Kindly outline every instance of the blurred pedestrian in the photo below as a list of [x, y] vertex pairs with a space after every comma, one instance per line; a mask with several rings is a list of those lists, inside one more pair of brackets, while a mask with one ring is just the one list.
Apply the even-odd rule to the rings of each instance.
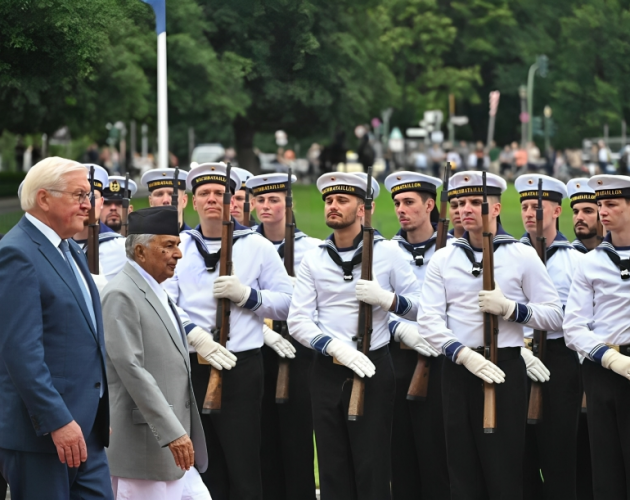
[[486, 169], [484, 159], [485, 155], [484, 146], [483, 142], [477, 141], [475, 148], [476, 165], [475, 169], [480, 171]]
[[515, 140], [512, 144], [512, 149], [514, 156], [514, 160], [516, 168], [515, 176], [520, 175], [525, 172], [528, 162], [528, 155], [527, 151], [523, 146], [519, 146]]
[[540, 164], [540, 159], [541, 155], [539, 149], [533, 141], [529, 141], [527, 145], [527, 167], [529, 171], [534, 171], [534, 172], [538, 171]]
[[514, 153], [511, 148], [510, 145], [506, 145], [500, 153], [499, 155], [500, 171], [500, 175], [504, 177], [509, 173], [511, 178], [513, 172], [514, 158]]
[[602, 174], [606, 174], [608, 166], [610, 163], [611, 157], [610, 152], [608, 148], [603, 140], [598, 140], [598, 150], [597, 155], [600, 172]]
[[452, 173], [456, 173], [454, 172], [457, 171], [461, 170], [462, 164], [462, 160], [460, 156], [457, 152], [452, 150], [448, 150], [446, 156], [446, 161], [451, 163]]
[[441, 165], [444, 160], [445, 156], [443, 151], [438, 143], [434, 143], [431, 148], [429, 152], [429, 156], [431, 160], [432, 166], [433, 176], [440, 178], [440, 169]]
[[490, 164], [489, 169], [490, 173], [499, 174], [500, 168], [500, 162], [499, 158], [501, 150], [497, 145], [495, 141], [492, 141], [490, 147], [488, 154]]
[[423, 146], [419, 146], [421, 147], [414, 153], [414, 167], [416, 171], [422, 172], [426, 172], [428, 165], [428, 159]]

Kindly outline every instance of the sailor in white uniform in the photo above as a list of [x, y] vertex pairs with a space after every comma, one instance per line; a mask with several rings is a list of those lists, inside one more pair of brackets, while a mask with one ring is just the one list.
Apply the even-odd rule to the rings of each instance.
[[583, 379], [587, 400], [587, 411], [593, 473], [594, 499], [628, 498], [630, 481], [630, 432], [630, 323], [627, 318], [630, 307], [630, 177], [618, 175], [596, 175], [589, 180], [589, 186], [595, 190], [601, 223], [608, 232], [602, 243], [594, 250], [585, 255], [575, 273], [567, 302], [564, 328], [567, 345], [586, 358], [583, 363]]
[[[108, 281], [118, 274], [122, 269], [127, 261], [125, 250], [125, 238], [111, 229], [100, 221], [100, 217], [104, 202], [103, 195], [104, 190], [109, 186], [109, 178], [106, 170], [98, 165], [86, 164], [85, 165], [89, 172], [91, 167], [94, 167], [94, 184], [95, 214], [96, 218], [99, 222], [99, 255], [100, 275]], [[72, 237], [81, 247], [87, 255], [88, 249], [88, 227], [86, 218], [86, 225], [84, 230]]]
[[[155, 206], [170, 205], [172, 204], [175, 168], [164, 168], [162, 169], [153, 169], [144, 173], [141, 179], [141, 184], [147, 187], [149, 191], [149, 195], [148, 200], [151, 207]], [[178, 202], [179, 218], [181, 226], [179, 232], [191, 229], [192, 228], [185, 223], [183, 213], [188, 203], [188, 196], [186, 190], [188, 172], [179, 168], [178, 175]]]
[[[251, 189], [246, 187], [246, 184], [249, 179], [253, 177], [253, 174], [247, 170], [239, 167], [232, 167], [236, 174], [241, 180], [241, 187], [234, 194], [231, 199], [231, 216], [240, 224], [247, 227], [253, 227], [256, 223], [252, 215], [255, 209], [255, 199], [252, 194]], [[246, 195], [249, 190], [249, 195], [250, 211], [249, 220], [245, 221], [244, 218], [244, 207], [247, 196]]]
[[[361, 220], [365, 211], [366, 174], [330, 173], [319, 177], [317, 184], [325, 203], [326, 224], [333, 229], [333, 234], [320, 245], [304, 255], [299, 269], [288, 320], [289, 331], [300, 343], [317, 351], [312, 372], [311, 393], [322, 498], [376, 500], [390, 498], [391, 465], [390, 444], [395, 380], [388, 346], [391, 337], [388, 326], [390, 311], [412, 319], [417, 309], [419, 286], [398, 245], [374, 233], [373, 280], [360, 280], [363, 246]], [[357, 349], [356, 337], [358, 333], [359, 301], [373, 305], [373, 325], [369, 354], [365, 355]], [[365, 400], [364, 415], [352, 423], [347, 419], [352, 380], [355, 373], [365, 378]], [[373, 180], [374, 199], [378, 196], [378, 183]]]
[[[457, 196], [462, 224], [466, 230], [463, 237], [436, 253], [428, 264], [422, 290], [418, 320], [426, 339], [446, 356], [442, 376], [448, 464], [452, 498], [521, 498], [523, 486], [523, 460], [527, 408], [526, 369], [521, 353], [524, 325], [550, 331], [560, 330], [563, 315], [559, 297], [545, 268], [533, 249], [521, 243], [505, 232], [497, 221], [501, 208], [500, 197], [507, 187], [505, 181], [497, 175], [487, 173], [487, 189], [491, 232], [494, 236], [494, 264], [495, 290], [482, 291], [482, 172], [468, 171], [455, 174], [450, 180], [449, 193]], [[484, 345], [483, 312], [498, 315], [498, 364], [493, 364], [481, 354]], [[484, 434], [482, 381], [496, 384], [496, 431], [492, 434]]]
[[[230, 316], [230, 337], [226, 346], [238, 359], [236, 366], [223, 374], [222, 406], [220, 414], [201, 415], [209, 452], [209, 468], [202, 476], [213, 498], [241, 498], [262, 499], [260, 451], [261, 431], [261, 403], [263, 387], [263, 364], [260, 349], [263, 344], [263, 319], [285, 320], [288, 313], [292, 290], [291, 282], [272, 243], [251, 229], [235, 223], [232, 261], [235, 275], [219, 277], [223, 204], [226, 176], [226, 165], [222, 163], [200, 164], [191, 170], [187, 179], [187, 187], [193, 194], [193, 206], [199, 214], [200, 224], [196, 229], [182, 232], [180, 248], [183, 254], [173, 277], [165, 283], [165, 289], [189, 319], [183, 318], [191, 353], [192, 380], [198, 406], [202, 406], [209, 378], [209, 366], [199, 363], [195, 351], [202, 350], [208, 336], [205, 332], [216, 328], [217, 298], [229, 298], [233, 303]], [[232, 192], [242, 183], [233, 171], [229, 184]], [[285, 350], [287, 341], [272, 344], [273, 349]], [[206, 331], [195, 330], [194, 325]]]
[[[542, 384], [543, 401], [541, 422], [527, 426], [524, 481], [524, 498], [533, 500], [563, 498], [576, 500], [577, 496], [577, 432], [582, 396], [580, 365], [577, 354], [566, 346], [562, 328], [555, 331], [548, 331], [544, 359], [545, 370], [535, 380]], [[546, 267], [563, 306], [566, 302], [574, 275], [582, 256], [559, 230], [559, 218], [562, 212], [562, 200], [567, 197], [567, 189], [563, 182], [549, 176], [536, 174], [526, 174], [516, 178], [515, 187], [520, 195], [521, 215], [526, 232], [521, 239], [522, 243], [531, 246], [536, 245], [536, 213], [538, 206], [538, 183], [542, 180], [543, 234], [546, 241]], [[527, 364], [534, 363], [534, 355], [538, 353], [538, 347], [532, 343], [533, 329], [527, 328], [525, 332], [527, 346], [537, 352], [525, 349], [521, 352]]]
[[[291, 338], [295, 356], [289, 363], [289, 400], [278, 405], [275, 398], [278, 375], [278, 353], [266, 345], [262, 349], [265, 373], [265, 381], [262, 408], [262, 445], [261, 449], [262, 463], [263, 494], [265, 499], [294, 499], [315, 500], [313, 429], [310, 389], [310, 375], [314, 351]], [[272, 173], [250, 177], [245, 184], [256, 203], [258, 216], [261, 222], [254, 229], [272, 242], [283, 262], [285, 258], [286, 205], [288, 174]], [[295, 228], [294, 253], [294, 270], [296, 274], [305, 253], [323, 242]], [[273, 330], [264, 325], [265, 337], [277, 336], [285, 326], [280, 322], [273, 322]], [[296, 177], [292, 175], [292, 182], [297, 181]]]
[[595, 192], [588, 184], [589, 178], [577, 178], [570, 180], [567, 184], [567, 189], [573, 214], [573, 222], [576, 239], [572, 243], [577, 250], [584, 254], [597, 247], [601, 242], [601, 237], [598, 236], [598, 226], [600, 225], [597, 207], [597, 201], [595, 196]]
[[[127, 192], [125, 197], [125, 187], [126, 179], [122, 176], [109, 176], [109, 186], [103, 191], [104, 205], [100, 217], [101, 222], [117, 233], [121, 233], [122, 221], [122, 210], [123, 200], [126, 196], [130, 201], [137, 191], [137, 184], [131, 179], [128, 180]], [[133, 212], [133, 205], [129, 203], [128, 213]]]
[[[389, 344], [396, 377], [396, 390], [392, 434], [392, 495], [395, 500], [425, 498], [450, 500], [450, 490], [443, 419], [441, 388], [441, 373], [444, 356], [430, 346], [421, 335], [418, 322], [392, 316], [389, 326], [395, 340]], [[413, 272], [421, 287], [428, 263], [436, 251], [437, 227], [439, 212], [436, 205], [436, 192], [442, 184], [441, 179], [414, 172], [398, 171], [385, 178], [385, 187], [391, 192], [396, 212], [401, 228], [393, 239], [404, 253], [405, 261]], [[407, 394], [418, 360], [418, 352], [429, 359], [430, 367], [429, 384], [426, 401], [407, 400]], [[448, 243], [453, 239], [449, 234]]]

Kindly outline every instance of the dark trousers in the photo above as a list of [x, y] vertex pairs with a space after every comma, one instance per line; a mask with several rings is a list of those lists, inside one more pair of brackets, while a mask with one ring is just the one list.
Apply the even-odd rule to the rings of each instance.
[[113, 494], [109, 469], [105, 449], [94, 431], [85, 436], [87, 446], [88, 460], [76, 468], [70, 468], [61, 463], [56, 453], [36, 453], [11, 450], [0, 448], [0, 472], [9, 484], [12, 500], [85, 500], [100, 499], [113, 500]]
[[[209, 462], [207, 471], [201, 475], [214, 500], [262, 500], [260, 452], [261, 431], [260, 424], [263, 377], [263, 364], [260, 349], [235, 353], [238, 359], [236, 366], [230, 370], [223, 370], [222, 391], [222, 405], [220, 413], [201, 415], [207, 445]], [[210, 365], [199, 365], [196, 354], [191, 354], [191, 376], [198, 408], [202, 408], [210, 373]]]
[[442, 385], [448, 461], [452, 500], [520, 500], [523, 494], [523, 457], [525, 440], [527, 388], [525, 365], [520, 354], [520, 348], [499, 349], [499, 366], [506, 374], [504, 383], [495, 385], [497, 430], [492, 434], [485, 434], [483, 428], [483, 409], [484, 403], [483, 382], [464, 367], [448, 360], [444, 360]]
[[429, 386], [426, 401], [407, 401], [406, 396], [417, 362], [418, 356], [415, 350], [401, 349], [399, 342], [391, 342], [390, 347], [396, 382], [393, 419], [391, 452], [392, 460], [392, 500], [416, 500], [420, 499], [435, 500], [450, 500], [450, 488], [446, 450], [442, 404], [442, 367], [445, 357], [430, 358]]
[[317, 445], [321, 500], [387, 500], [391, 498], [390, 486], [391, 476], [390, 444], [395, 384], [392, 362], [387, 346], [370, 353], [370, 357], [377, 370], [373, 377], [365, 380], [364, 416], [353, 422], [348, 421], [347, 415], [353, 377], [353, 372], [345, 366], [334, 364], [331, 357], [317, 354], [314, 362], [311, 381], [313, 420]]
[[564, 339], [547, 340], [547, 350], [544, 362], [551, 374], [548, 382], [542, 384], [543, 402], [542, 422], [532, 425], [527, 425], [524, 467], [524, 498], [530, 500], [554, 500], [559, 499], [576, 500], [577, 496], [577, 434], [582, 395], [582, 385], [580, 379], [580, 366], [576, 352], [566, 347]]
[[581, 413], [579, 418], [577, 444], [577, 500], [593, 500], [593, 483], [592, 474], [591, 453], [589, 440], [588, 421], [586, 413]]
[[315, 352], [290, 339], [296, 348], [296, 357], [289, 361], [289, 400], [282, 404], [275, 403], [275, 397], [279, 358], [274, 350], [266, 346], [262, 347], [264, 366], [264, 386], [261, 427], [262, 431], [261, 454], [263, 496], [265, 500], [315, 500], [313, 428], [310, 392], [310, 373]]
[[587, 411], [592, 461], [594, 497], [597, 500], [611, 500], [630, 499], [630, 381], [592, 361], [585, 359], [583, 363], [583, 380], [587, 398]]
[[0, 474], [0, 500], [4, 500], [6, 498], [7, 490], [7, 485], [8, 487], [6, 480]]

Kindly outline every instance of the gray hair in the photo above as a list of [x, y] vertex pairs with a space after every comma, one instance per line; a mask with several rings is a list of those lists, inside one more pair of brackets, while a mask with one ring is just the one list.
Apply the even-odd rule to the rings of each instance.
[[135, 262], [135, 248], [138, 244], [148, 248], [150, 243], [155, 236], [156, 235], [150, 234], [131, 234], [126, 237], [125, 245], [125, 249], [127, 258]]
[[[36, 208], [36, 200], [37, 192], [41, 189], [55, 190], [64, 191], [67, 187], [66, 175], [76, 171], [82, 171], [86, 173], [87, 180], [87, 171], [85, 166], [72, 160], [59, 157], [49, 157], [39, 162], [29, 170], [23, 182], [20, 195], [21, 207], [25, 212]], [[62, 194], [52, 191], [52, 196], [58, 197]]]

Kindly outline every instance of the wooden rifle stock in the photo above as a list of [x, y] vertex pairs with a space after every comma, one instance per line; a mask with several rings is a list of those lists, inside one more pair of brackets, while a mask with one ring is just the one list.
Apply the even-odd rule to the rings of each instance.
[[[424, 401], [427, 396], [431, 362], [429, 358], [421, 354], [417, 354], [417, 362], [407, 393], [406, 399], [413, 401]], [[444, 171], [444, 180], [440, 197], [440, 216], [438, 224], [437, 235], [435, 246], [436, 251], [446, 246], [447, 235], [450, 222], [447, 216], [448, 204], [448, 188], [451, 170], [450, 162], [447, 162]]]
[[88, 267], [91, 274], [98, 275], [99, 273], [99, 231], [100, 233], [99, 221], [96, 219], [94, 179], [95, 171], [93, 165], [90, 169], [90, 174], [91, 206], [88, 218], [88, 234], [87, 249]]
[[128, 235], [128, 217], [130, 201], [129, 180], [129, 174], [127, 171], [126, 175], [123, 195], [122, 204], [121, 227], [120, 234], [125, 237]]
[[[285, 212], [285, 228], [284, 251], [284, 262], [285, 268], [289, 276], [295, 277], [294, 260], [295, 224], [293, 218], [293, 212], [292, 191], [291, 187], [292, 179], [292, 168], [288, 169], [288, 185], [286, 197]], [[286, 403], [289, 399], [289, 360], [286, 358], [278, 358], [278, 375], [277, 379], [275, 401], [279, 404]], [[280, 322], [280, 332], [286, 340], [290, 340], [288, 329], [286, 321]]]
[[[527, 424], [534, 424], [539, 423], [543, 418], [543, 404], [542, 383], [532, 381], [528, 406]], [[546, 264], [546, 240], [543, 233], [543, 218], [542, 195], [542, 179], [539, 179], [538, 188], [538, 202], [536, 214], [536, 240], [535, 247], [538, 255], [545, 266]], [[545, 359], [546, 349], [547, 331], [534, 330], [532, 346], [533, 354], [539, 358], [543, 363]]]
[[[361, 270], [361, 279], [368, 280], [372, 280], [374, 233], [372, 226], [372, 167], [368, 167], [367, 176], [367, 182], [363, 231], [362, 265]], [[352, 339], [357, 341], [357, 349], [367, 356], [369, 354], [372, 328], [372, 305], [360, 301], [359, 307], [358, 335]], [[355, 373], [354, 375], [351, 394], [348, 411], [348, 421], [355, 421], [364, 414], [365, 380]]]
[[[230, 276], [232, 272], [232, 253], [234, 224], [231, 219], [230, 212], [231, 195], [230, 190], [230, 182], [231, 164], [227, 163], [225, 192], [223, 198], [221, 249], [219, 268], [219, 276]], [[203, 404], [202, 413], [206, 414], [213, 413], [220, 413], [222, 402], [222, 371], [211, 367], [209, 382]], [[230, 315], [231, 303], [229, 299], [218, 299], [216, 326], [212, 332], [215, 340], [225, 347], [229, 338], [230, 328]]]
[[[487, 200], [486, 177], [486, 173], [483, 171], [483, 196], [482, 213], [483, 235], [483, 290], [494, 290], [494, 236], [490, 231], [489, 208]], [[487, 313], [483, 313], [484, 343], [484, 354], [485, 358], [496, 364], [498, 360], [497, 340], [498, 334], [498, 319], [496, 315]], [[494, 433], [496, 428], [496, 400], [495, 385], [484, 381], [483, 386], [484, 397], [483, 420], [483, 425], [484, 433]]]
[[251, 209], [249, 189], [245, 186], [245, 199], [243, 211], [243, 225], [248, 227], [252, 227], [251, 220]]

